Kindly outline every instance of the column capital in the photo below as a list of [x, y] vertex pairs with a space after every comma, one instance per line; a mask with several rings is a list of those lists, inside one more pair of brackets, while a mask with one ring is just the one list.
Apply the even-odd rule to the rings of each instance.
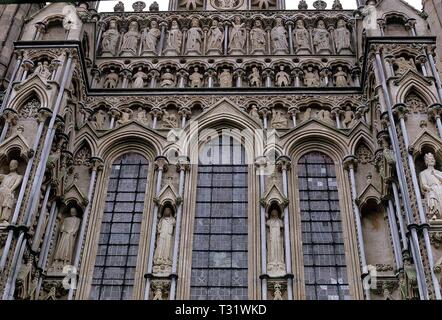
[[357, 158], [353, 155], [347, 155], [343, 160], [343, 164], [345, 169], [348, 170], [352, 169], [356, 169], [358, 162]]
[[177, 158], [177, 161], [176, 166], [177, 172], [184, 171], [189, 171], [190, 169], [190, 160], [188, 156], [186, 156], [182, 155]]
[[43, 122], [43, 123], [52, 115], [52, 111], [50, 109], [46, 108], [39, 108], [36, 117], [37, 122], [39, 123]]
[[291, 158], [285, 155], [278, 157], [276, 161], [276, 164], [279, 170], [284, 170], [289, 171], [291, 168]]
[[14, 125], [17, 123], [18, 119], [18, 113], [14, 110], [9, 108], [5, 108], [3, 112], [2, 117], [6, 120], [4, 121], [8, 123]]
[[258, 111], [260, 115], [263, 115], [261, 116], [266, 117], [269, 113], [270, 115], [270, 111], [268, 107], [259, 107], [259, 111]]
[[297, 106], [293, 106], [289, 108], [287, 113], [291, 116], [295, 116], [299, 113], [300, 113], [299, 107]]
[[155, 168], [156, 170], [160, 170], [167, 171], [167, 170], [169, 163], [168, 159], [164, 156], [159, 156], [157, 157], [156, 157], [154, 162]]
[[437, 103], [428, 107], [428, 116], [431, 118], [438, 119], [436, 118], [441, 118], [442, 112], [442, 104], [438, 103]]
[[157, 117], [162, 115], [163, 114], [163, 110], [159, 107], [153, 107], [150, 112], [153, 116]]
[[89, 162], [91, 171], [99, 171], [103, 169], [104, 167], [104, 162], [101, 158], [97, 157], [90, 157]]
[[406, 119], [407, 115], [409, 112], [409, 111], [406, 105], [402, 103], [400, 103], [393, 106], [392, 110], [394, 115], [400, 119]]
[[178, 111], [178, 115], [180, 115], [182, 117], [186, 117], [186, 119], [191, 115], [191, 111], [190, 107], [186, 106], [181, 106]]

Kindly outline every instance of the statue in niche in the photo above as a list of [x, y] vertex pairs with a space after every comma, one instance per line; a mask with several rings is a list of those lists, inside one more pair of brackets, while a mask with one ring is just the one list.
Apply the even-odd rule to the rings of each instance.
[[321, 54], [330, 54], [331, 52], [330, 39], [330, 34], [328, 30], [326, 29], [325, 24], [323, 20], [319, 20], [316, 27], [313, 32], [313, 43], [316, 50], [316, 53]]
[[0, 224], [8, 224], [11, 217], [13, 207], [16, 199], [14, 194], [22, 182], [23, 176], [17, 173], [18, 165], [19, 164], [17, 160], [11, 160], [9, 164], [9, 174], [0, 174]]
[[121, 115], [116, 124], [123, 125], [126, 123], [130, 122], [133, 114], [133, 112], [132, 110], [128, 108], [125, 108], [121, 110]]
[[122, 52], [122, 56], [132, 55], [137, 55], [138, 41], [140, 40], [141, 36], [139, 30], [138, 24], [136, 21], [132, 21], [129, 26], [129, 31], [124, 34], [123, 39], [121, 50]]
[[202, 87], [203, 83], [204, 76], [200, 73], [199, 72], [199, 68], [195, 66], [194, 71], [189, 77], [190, 83], [190, 87], [193, 88], [198, 88]]
[[252, 54], [264, 54], [266, 50], [266, 34], [262, 27], [262, 23], [261, 20], [255, 20], [254, 25], [254, 26], [250, 32], [250, 40], [251, 44]]
[[249, 77], [250, 85], [252, 87], [261, 87], [262, 82], [261, 80], [261, 76], [259, 71], [257, 67], [253, 67], [252, 70], [252, 71]]
[[306, 53], [304, 54], [309, 54], [311, 53], [310, 44], [310, 38], [309, 31], [305, 28], [305, 24], [303, 20], [298, 20], [296, 23], [296, 27], [294, 31], [294, 39], [296, 48], [296, 52], [299, 54]]
[[274, 3], [273, 1], [269, 0], [254, 0], [253, 4], [258, 6], [259, 10], [268, 10], [270, 6], [270, 3], [273, 2], [274, 5]]
[[157, 238], [155, 251], [154, 256], [154, 273], [167, 273], [171, 272], [172, 260], [174, 236], [174, 231], [176, 223], [173, 213], [172, 208], [168, 207], [165, 207], [162, 216], [158, 222], [157, 231]]
[[103, 110], [99, 110], [92, 118], [92, 125], [97, 129], [105, 129], [107, 117], [105, 112]]
[[353, 127], [355, 123], [355, 116], [353, 111], [352, 111], [350, 106], [347, 106], [347, 107], [344, 113], [344, 117], [343, 122], [344, 128], [349, 129]]
[[288, 47], [287, 32], [283, 24], [283, 22], [282, 18], [278, 17], [275, 21], [276, 25], [275, 26], [271, 31], [271, 38], [273, 46], [273, 53], [276, 54], [284, 54], [288, 53]]
[[250, 117], [252, 118], [259, 123], [261, 123], [261, 119], [258, 111], [258, 107], [256, 105], [252, 105], [249, 113]]
[[323, 122], [332, 126], [335, 126], [335, 123], [332, 118], [331, 112], [328, 110], [321, 110], [317, 113], [316, 117], [318, 120]]
[[351, 53], [351, 33], [346, 26], [346, 22], [342, 19], [340, 19], [337, 24], [337, 27], [335, 31], [337, 53], [339, 54], [344, 53]]
[[177, 20], [173, 20], [171, 25], [171, 29], [168, 31], [168, 35], [166, 43], [165, 52], [166, 55], [179, 55], [181, 51], [182, 39], [183, 35], [179, 28], [179, 25]]
[[199, 25], [199, 20], [195, 18], [193, 18], [191, 24], [191, 28], [188, 30], [186, 48], [186, 54], [199, 55], [201, 55], [201, 51], [203, 36], [203, 32]]
[[233, 78], [231, 73], [229, 69], [223, 69], [223, 70], [219, 76], [219, 83], [220, 87], [224, 88], [228, 88], [232, 87], [233, 82]]
[[319, 87], [320, 85], [320, 79], [318, 73], [313, 70], [313, 67], [309, 66], [305, 72], [304, 81], [305, 86], [310, 87]]
[[221, 25], [217, 20], [213, 20], [210, 28], [208, 32], [207, 51], [208, 54], [222, 54], [223, 50], [224, 33], [221, 28], [220, 25]]
[[176, 79], [174, 75], [171, 72], [170, 68], [166, 68], [165, 72], [162, 74], [161, 79], [160, 87], [165, 88], [171, 87], [175, 87], [176, 85]]
[[186, 0], [184, 1], [186, 9], [186, 10], [190, 11], [191, 10], [197, 10], [198, 4], [202, 5], [200, 0]]
[[272, 112], [272, 120], [270, 126], [274, 129], [284, 129], [288, 127], [288, 121], [283, 112], [280, 110], [273, 109]]
[[347, 72], [343, 71], [343, 67], [339, 66], [335, 75], [335, 83], [336, 87], [347, 87], [348, 85], [348, 76]]
[[396, 71], [396, 75], [400, 76], [404, 74], [411, 69], [414, 69], [414, 64], [413, 59], [408, 60], [403, 57], [400, 57], [395, 60], [395, 64], [397, 68]]
[[166, 110], [164, 110], [162, 118], [162, 124], [163, 128], [177, 128], [178, 126], [178, 120], [175, 114], [174, 113], [170, 113]]
[[116, 20], [111, 20], [109, 23], [109, 28], [103, 33], [102, 40], [102, 56], [114, 56], [116, 55], [117, 45], [119, 37], [119, 33], [117, 28], [117, 24]]
[[280, 70], [276, 75], [276, 86], [281, 87], [288, 87], [290, 84], [290, 77], [289, 75], [285, 70], [284, 66], [280, 66]]
[[58, 270], [62, 270], [63, 266], [72, 264], [72, 256], [74, 251], [75, 245], [76, 236], [80, 226], [81, 220], [78, 216], [77, 208], [72, 207], [69, 211], [69, 216], [64, 218], [60, 228], [59, 234], [55, 248], [54, 257], [52, 267]]
[[442, 219], [442, 172], [436, 169], [435, 170], [436, 161], [434, 155], [431, 153], [427, 153], [425, 156], [425, 164], [428, 168], [420, 173], [420, 182], [422, 193], [425, 197], [427, 204], [428, 215], [431, 216], [432, 220]]
[[150, 22], [150, 29], [146, 28], [144, 29], [142, 37], [142, 47], [143, 53], [150, 54], [157, 54], [157, 45], [161, 35], [161, 32], [158, 27], [158, 22], [154, 20]]
[[48, 61], [43, 61], [43, 64], [42, 62], [38, 62], [37, 66], [34, 71], [34, 74], [39, 75], [41, 79], [45, 80], [49, 80], [51, 76], [52, 72], [50, 70], [48, 63]]
[[29, 299], [29, 294], [31, 290], [32, 284], [32, 274], [34, 259], [33, 255], [30, 254], [26, 263], [21, 265], [17, 276], [16, 283], [16, 290], [15, 294], [16, 298], [21, 300], [25, 300]]
[[145, 85], [145, 81], [148, 77], [146, 73], [142, 71], [144, 69], [141, 67], [139, 67], [137, 72], [133, 77], [132, 89], [133, 88], [143, 88]]
[[272, 209], [269, 218], [266, 223], [268, 229], [267, 248], [267, 272], [270, 277], [281, 277], [285, 276], [285, 272], [284, 245], [283, 232], [284, 228], [284, 224], [281, 218], [277, 209]]
[[236, 16], [233, 23], [232, 27], [230, 31], [230, 38], [229, 49], [230, 47], [229, 53], [232, 54], [244, 54], [244, 50], [246, 42], [247, 33], [246, 32], [245, 23], [241, 23], [241, 18], [240, 16]]
[[109, 74], [106, 76], [103, 87], [104, 88], [108, 89], [106, 88], [112, 89], [117, 87], [118, 82], [119, 78], [118, 74], [111, 70]]
[[137, 111], [137, 121], [143, 124], [148, 125], [150, 121], [149, 120], [146, 109], [139, 107]]
[[303, 122], [307, 121], [311, 119], [312, 119], [312, 110], [311, 108], [307, 108], [304, 113], [303, 118]]

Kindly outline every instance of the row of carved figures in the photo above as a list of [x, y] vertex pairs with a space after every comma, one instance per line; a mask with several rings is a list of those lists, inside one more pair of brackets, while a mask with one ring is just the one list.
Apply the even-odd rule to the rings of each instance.
[[[362, 116], [359, 112], [355, 112], [350, 105], [340, 108], [336, 108], [332, 110], [320, 108], [315, 106], [304, 108], [302, 111], [297, 108], [288, 109], [280, 107], [271, 108], [257, 106], [253, 104], [245, 110], [251, 118], [266, 128], [279, 129], [287, 129], [295, 127], [299, 123], [303, 123], [313, 119], [324, 123], [339, 129], [351, 129], [360, 120]], [[121, 109], [114, 109], [108, 110], [102, 109], [98, 109], [91, 114], [88, 118], [91, 125], [94, 129], [101, 130], [108, 130], [128, 123], [134, 121], [155, 129], [167, 129], [180, 128], [186, 121], [200, 113], [185, 107], [179, 109], [172, 106], [167, 108], [161, 109], [157, 108], [149, 109], [140, 106], [133, 108], [125, 107]]]
[[183, 69], [176, 72], [174, 67], [164, 67], [161, 71], [153, 70], [148, 71], [141, 66], [132, 71], [126, 69], [118, 73], [115, 68], [111, 67], [101, 81], [98, 71], [95, 75], [93, 87], [100, 86], [106, 89], [125, 88], [154, 88], [158, 87], [163, 88], [182, 88], [187, 87], [191, 88], [214, 87], [226, 88], [237, 87], [287, 87], [291, 86], [298, 87], [339, 87], [360, 86], [359, 79], [358, 69], [351, 70], [353, 74], [350, 74], [347, 67], [337, 66], [333, 69], [325, 68], [321, 70], [315, 66], [308, 66], [302, 69], [298, 68], [293, 70], [283, 65], [279, 65], [275, 70], [269, 68], [262, 71], [260, 67], [256, 66], [251, 67], [247, 70], [239, 69], [232, 71], [232, 68], [228, 66], [219, 68], [217, 73], [213, 68], [205, 71], [201, 67], [195, 66], [188, 71]]
[[235, 16], [233, 23], [223, 23], [215, 19], [212, 20], [210, 26], [201, 27], [200, 19], [192, 18], [189, 30], [183, 29], [177, 19], [172, 21], [166, 34], [167, 22], [160, 23], [155, 20], [150, 21], [149, 26], [141, 30], [138, 21], [130, 21], [127, 33], [118, 28], [117, 19], [110, 20], [108, 28], [102, 35], [101, 44], [101, 56], [108, 57], [153, 56], [158, 55], [171, 56], [226, 55], [282, 55], [293, 54], [304, 55], [317, 54], [321, 55], [340, 54], [353, 54], [352, 33], [349, 29], [345, 20], [339, 19], [336, 26], [332, 25], [326, 26], [325, 20], [320, 20], [311, 28], [306, 28], [304, 20], [297, 20], [294, 27], [290, 24], [284, 22], [283, 18], [277, 16], [271, 25], [266, 27], [261, 19], [255, 19], [250, 27], [239, 16]]

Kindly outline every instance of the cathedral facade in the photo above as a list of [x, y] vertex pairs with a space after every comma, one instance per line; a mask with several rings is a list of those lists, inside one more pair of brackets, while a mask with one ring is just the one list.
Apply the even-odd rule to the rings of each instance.
[[285, 0], [170, 0], [169, 11], [159, 11], [157, 3], [134, 2], [131, 12], [120, 1], [111, 12], [97, 12], [98, 2], [0, 5], [0, 72], [2, 95], [0, 130], [0, 291], [2, 300], [248, 300], [441, 300], [442, 260], [442, 74], [442, 1], [425, 0], [422, 12], [399, 0], [357, 1], [357, 10], [344, 10], [339, 0], [328, 6], [325, 1], [315, 1], [312, 8], [300, 0], [298, 10], [286, 10]]

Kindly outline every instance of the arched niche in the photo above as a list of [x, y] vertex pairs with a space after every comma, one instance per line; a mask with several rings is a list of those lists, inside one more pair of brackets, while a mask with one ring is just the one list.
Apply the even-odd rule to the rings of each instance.
[[386, 209], [378, 202], [374, 199], [370, 199], [361, 207], [362, 225], [362, 229], [365, 247], [366, 260], [368, 265], [376, 266], [380, 265], [385, 266], [393, 266], [394, 261], [391, 241], [389, 231], [389, 225], [387, 219]]
[[406, 23], [405, 18], [397, 15], [391, 15], [384, 20], [386, 21], [385, 28], [385, 35], [390, 36], [409, 36], [410, 34], [405, 25]]

